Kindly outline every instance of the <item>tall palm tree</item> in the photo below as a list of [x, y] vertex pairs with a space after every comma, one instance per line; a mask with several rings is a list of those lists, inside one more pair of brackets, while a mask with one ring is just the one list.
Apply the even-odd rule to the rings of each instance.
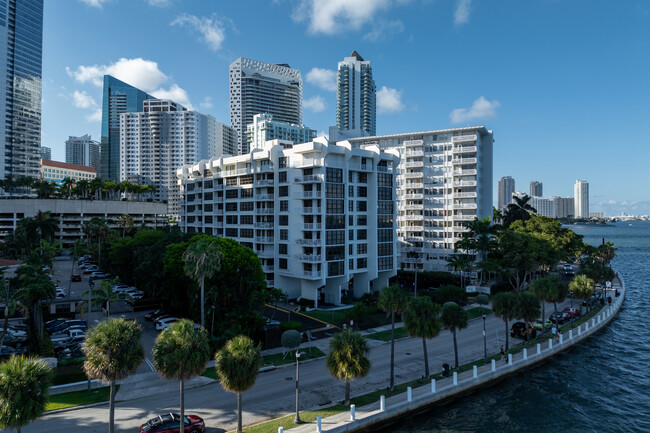
[[[595, 282], [590, 278], [583, 274], [579, 274], [571, 281], [569, 285], [569, 289], [573, 292], [574, 296], [580, 299], [586, 300], [590, 298], [594, 293], [594, 286]], [[580, 306], [580, 310], [582, 313], [582, 303]]]
[[468, 313], [460, 306], [453, 302], [447, 302], [442, 306], [441, 322], [453, 335], [454, 350], [455, 356], [455, 369], [457, 369], [459, 365], [458, 349], [457, 344], [457, 331], [466, 328], [468, 325]]
[[125, 236], [127, 232], [131, 232], [131, 229], [132, 231], [134, 225], [134, 221], [133, 217], [127, 214], [123, 214], [117, 218], [117, 223], [122, 229], [122, 237], [124, 237]]
[[190, 244], [183, 254], [184, 268], [186, 274], [200, 283], [200, 299], [201, 325], [205, 327], [205, 307], [204, 303], [205, 297], [205, 279], [210, 278], [220, 271], [223, 254], [216, 241], [208, 239], [202, 239], [197, 242]]
[[94, 194], [96, 199], [101, 200], [102, 200], [103, 195], [102, 194], [105, 184], [105, 182], [99, 177], [94, 177], [90, 182], [89, 188], [91, 192], [91, 194]]
[[528, 203], [531, 198], [529, 195], [519, 196], [513, 195], [513, 201], [507, 205], [503, 219], [504, 226], [509, 227], [512, 222], [519, 220], [526, 221], [531, 218], [531, 213], [537, 213], [537, 210]]
[[140, 341], [142, 332], [137, 323], [120, 319], [109, 319], [99, 323], [87, 333], [82, 349], [86, 357], [83, 366], [84, 371], [89, 378], [98, 379], [110, 385], [109, 411], [109, 433], [114, 433], [115, 385], [116, 381], [127, 377], [135, 372], [144, 359], [144, 349]]
[[32, 330], [37, 331], [40, 339], [43, 335], [42, 305], [41, 301], [54, 298], [56, 292], [54, 285], [41, 270], [39, 265], [23, 265], [18, 273], [18, 280], [21, 288], [16, 294], [16, 298], [27, 308], [32, 312]]
[[75, 188], [77, 190], [76, 194], [83, 197], [84, 199], [88, 197], [88, 193], [90, 186], [90, 181], [84, 179], [77, 181]]
[[[559, 279], [557, 275], [553, 275], [535, 280], [531, 285], [530, 290], [537, 298], [541, 303], [542, 321], [545, 324], [546, 316], [545, 307], [547, 302], [552, 302], [557, 285], [560, 283]], [[546, 327], [542, 324], [542, 333], [545, 333]]]
[[[0, 282], [0, 302], [3, 306], [4, 316], [2, 331], [0, 335], [0, 350], [2, 349], [7, 331], [9, 321], [9, 317], [15, 313], [17, 309], [23, 310], [26, 316], [27, 312], [20, 302], [18, 302], [17, 290], [12, 290], [7, 280], [3, 278]], [[0, 268], [1, 272], [5, 268]]]
[[210, 347], [206, 328], [195, 329], [192, 321], [184, 319], [173, 324], [158, 336], [153, 347], [153, 362], [157, 371], [166, 379], [178, 379], [180, 383], [180, 419], [184, 420], [185, 409], [184, 402], [184, 381], [203, 373], [210, 358]]
[[237, 433], [242, 433], [242, 393], [249, 389], [254, 385], [262, 363], [261, 352], [259, 346], [255, 345], [249, 337], [240, 335], [228, 341], [224, 347], [218, 351], [215, 357], [215, 369], [222, 385], [225, 390], [237, 393], [238, 419]]
[[62, 241], [49, 242], [44, 239], [40, 239], [40, 247], [35, 250], [40, 253], [43, 263], [48, 266], [52, 267], [52, 261], [55, 256], [57, 251], [60, 251]]
[[345, 392], [345, 405], [350, 405], [350, 382], [354, 379], [364, 377], [368, 374], [371, 364], [368, 358], [369, 351], [369, 347], [366, 340], [359, 332], [349, 329], [334, 335], [330, 343], [330, 351], [327, 356], [326, 363], [330, 373], [340, 380], [345, 380], [346, 385]]
[[44, 212], [39, 210], [33, 219], [34, 228], [39, 237], [39, 244], [41, 239], [44, 239], [50, 242], [52, 241], [55, 234], [58, 230], [59, 226], [57, 221], [51, 216], [51, 211], [46, 211]]
[[480, 219], [476, 218], [468, 224], [469, 232], [468, 231], [469, 236], [473, 241], [473, 249], [479, 253], [478, 261], [486, 260], [491, 243], [491, 237], [493, 230], [490, 219], [491, 218], [487, 217], [486, 218]]
[[109, 227], [106, 221], [98, 217], [93, 217], [88, 223], [84, 224], [83, 229], [84, 233], [91, 239], [96, 239], [98, 243], [98, 264], [101, 268], [101, 246], [102, 242], [110, 239], [115, 236], [115, 232]]
[[20, 433], [23, 426], [39, 418], [45, 410], [49, 395], [49, 388], [52, 377], [52, 370], [44, 360], [35, 357], [13, 356], [0, 365], [0, 425], [4, 428], [14, 428]]
[[517, 307], [517, 295], [511, 292], [502, 292], [496, 294], [492, 299], [492, 309], [495, 316], [501, 318], [505, 323], [505, 334], [506, 346], [505, 350], [509, 351], [509, 333], [508, 322], [512, 320], [516, 317]]
[[535, 320], [540, 315], [540, 309], [539, 300], [535, 294], [528, 292], [522, 292], [517, 295], [517, 318], [524, 320], [526, 332], [526, 341], [529, 341], [529, 323]]
[[407, 333], [412, 337], [418, 337], [422, 338], [425, 369], [425, 377], [428, 378], [430, 374], [429, 369], [428, 354], [426, 344], [426, 340], [436, 337], [439, 333], [441, 328], [441, 324], [438, 317], [440, 309], [439, 305], [434, 303], [429, 297], [423, 296], [411, 299], [402, 316]]
[[464, 282], [464, 272], [473, 261], [471, 257], [467, 254], [455, 254], [448, 257], [447, 262], [447, 266], [455, 270], [456, 271], [460, 271], [461, 275], [461, 285], [463, 288], [465, 287]]
[[390, 390], [394, 390], [394, 350], [395, 336], [394, 332], [395, 326], [395, 314], [400, 313], [407, 305], [407, 297], [397, 283], [388, 287], [386, 287], [380, 292], [378, 302], [378, 307], [382, 310], [390, 314], [391, 318], [391, 351], [390, 374]]
[[60, 185], [61, 189], [67, 193], [67, 198], [70, 199], [72, 195], [72, 190], [75, 184], [75, 180], [69, 177], [65, 177], [62, 181]]
[[[118, 294], [113, 292], [111, 286], [112, 282], [104, 280], [101, 283], [100, 288], [95, 289], [91, 289], [87, 291], [82, 294], [82, 299], [90, 297], [92, 300], [94, 305], [101, 305], [106, 304], [106, 318], [110, 318], [110, 306], [111, 302], [119, 301], [120, 298]], [[88, 305], [88, 301], [83, 301], [82, 304]], [[92, 311], [92, 306], [89, 307], [88, 311]]]

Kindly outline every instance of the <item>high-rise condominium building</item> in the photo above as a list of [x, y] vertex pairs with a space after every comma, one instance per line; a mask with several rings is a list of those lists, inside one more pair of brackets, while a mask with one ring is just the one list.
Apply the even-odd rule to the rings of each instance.
[[404, 269], [447, 270], [447, 258], [453, 254], [455, 244], [468, 229], [466, 225], [474, 219], [492, 217], [493, 133], [482, 126], [406, 133], [350, 139], [351, 146], [358, 147], [378, 146], [382, 150], [397, 150], [402, 158], [398, 168], [397, 186], [398, 214], [398, 237], [400, 245], [399, 265]]
[[566, 197], [552, 196], [551, 199], [555, 202], [556, 214], [555, 216], [558, 218], [569, 218], [574, 216], [575, 209], [574, 208], [574, 197]]
[[542, 182], [536, 181], [531, 181], [530, 186], [530, 197], [542, 197], [543, 195], [543, 186]]
[[515, 181], [511, 176], [506, 176], [499, 179], [498, 184], [498, 209], [503, 210], [511, 201], [513, 195], [515, 191]]
[[337, 84], [337, 130], [347, 137], [373, 136], [376, 134], [376, 88], [371, 66], [369, 61], [366, 61], [354, 50], [351, 55], [338, 63]]
[[302, 81], [300, 71], [292, 68], [286, 64], [271, 64], [245, 58], [239, 58], [232, 63], [229, 69], [230, 91], [230, 116], [231, 126], [237, 131], [238, 139], [238, 154], [245, 154], [249, 152], [246, 140], [246, 133], [247, 125], [253, 122], [253, 115], [264, 113], [272, 115], [275, 121], [286, 122], [292, 124], [302, 124]]
[[553, 218], [557, 218], [557, 211], [556, 206], [557, 202], [552, 198], [548, 198], [537, 196], [531, 196], [528, 204], [537, 210], [536, 214], [538, 215]]
[[285, 122], [281, 122], [273, 120], [273, 116], [266, 114], [256, 114], [253, 119], [252, 123], [248, 124], [246, 134], [247, 148], [251, 150], [263, 148], [266, 142], [277, 139], [281, 140], [290, 141], [294, 143], [304, 143], [312, 141], [316, 135], [316, 131], [309, 128], [303, 125], [296, 125]]
[[215, 120], [216, 128], [215, 135], [216, 133], [216, 148], [214, 154], [216, 156], [224, 155], [225, 156], [233, 156], [238, 154], [238, 149], [237, 132], [229, 126]]
[[589, 218], [589, 183], [585, 180], [576, 180], [574, 187], [574, 218]]
[[213, 159], [182, 167], [177, 171], [182, 193], [180, 227], [187, 232], [200, 232], [231, 238], [253, 249], [261, 259], [268, 286], [283, 289], [290, 298], [302, 297], [320, 303], [340, 304], [344, 295], [359, 297], [368, 292], [380, 290], [396, 272], [395, 203], [395, 175], [393, 169], [400, 159], [394, 151], [383, 152], [377, 146], [369, 146], [364, 149], [352, 148], [348, 142], [330, 143], [320, 136], [312, 142], [295, 145], [290, 149], [271, 141], [262, 149], [254, 149], [250, 154], [226, 158]]
[[40, 169], [42, 68], [43, 16], [43, 0], [2, 0], [0, 4], [0, 119], [0, 180], [10, 175], [15, 178], [25, 176], [38, 178]]
[[212, 116], [204, 115], [195, 111], [189, 111], [179, 104], [166, 100], [157, 100], [153, 99], [144, 101], [143, 112], [125, 113], [120, 114], [120, 181], [127, 180], [131, 182], [156, 186], [155, 199], [162, 201], [167, 200], [170, 215], [177, 216], [179, 195], [176, 171], [178, 167], [215, 156], [216, 150], [216, 136], [217, 122]]
[[98, 171], [100, 170], [100, 149], [98, 141], [93, 141], [90, 135], [87, 134], [79, 137], [69, 136], [69, 139], [65, 141], [66, 157], [66, 163], [75, 164], [93, 167]]
[[41, 145], [40, 151], [40, 155], [41, 159], [51, 160], [52, 158], [52, 154], [51, 149], [50, 147], [42, 146]]
[[156, 99], [146, 93], [109, 75], [105, 75], [103, 87], [102, 117], [101, 132], [101, 165], [100, 176], [105, 180], [116, 181], [120, 179], [120, 113], [143, 112], [143, 102], [148, 99]]

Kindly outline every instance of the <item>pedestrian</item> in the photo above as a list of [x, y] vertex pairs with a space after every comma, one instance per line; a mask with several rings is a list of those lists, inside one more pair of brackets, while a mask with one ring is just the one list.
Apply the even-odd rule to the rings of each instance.
[[556, 341], [557, 337], [557, 328], [555, 324], [554, 324], [552, 328], [552, 333], [553, 341]]
[[500, 349], [501, 359], [504, 360], [505, 358], [505, 352], [504, 347], [502, 344]]
[[558, 341], [560, 341], [560, 337], [562, 334], [562, 333], [561, 329], [558, 329]]

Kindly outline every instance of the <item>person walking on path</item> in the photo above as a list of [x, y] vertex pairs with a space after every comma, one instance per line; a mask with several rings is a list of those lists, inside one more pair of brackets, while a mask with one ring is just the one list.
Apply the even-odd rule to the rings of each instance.
[[557, 326], [554, 324], [552, 328], [552, 333], [554, 343], [555, 342], [557, 338]]
[[505, 358], [505, 352], [503, 344], [500, 349], [501, 359], [504, 360]]

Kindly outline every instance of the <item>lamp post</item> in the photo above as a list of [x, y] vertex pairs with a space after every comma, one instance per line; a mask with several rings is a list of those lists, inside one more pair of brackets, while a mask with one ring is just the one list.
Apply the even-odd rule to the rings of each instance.
[[216, 306], [212, 305], [211, 308], [212, 311], [211, 336], [214, 335], [214, 322], [215, 312]]
[[299, 413], [299, 359], [302, 353], [297, 350], [296, 351], [296, 412], [294, 422], [296, 424], [300, 424], [301, 422], [300, 416]]
[[486, 337], [487, 339], [486, 330], [486, 315], [484, 314], [482, 315], [483, 321], [483, 329], [484, 349], [484, 363], [487, 364], [487, 342]]

